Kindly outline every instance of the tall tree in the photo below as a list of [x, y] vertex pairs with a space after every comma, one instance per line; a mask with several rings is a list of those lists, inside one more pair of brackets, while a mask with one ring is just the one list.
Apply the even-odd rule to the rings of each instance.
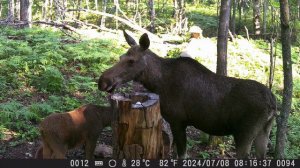
[[48, 10], [50, 11], [47, 11], [46, 15], [50, 16], [51, 20], [53, 17], [53, 0], [49, 0], [49, 6]]
[[267, 22], [267, 18], [268, 6], [268, 2], [269, 1], [265, 0], [263, 2], [263, 34], [266, 34]]
[[[80, 9], [81, 7], [81, 5], [82, 1], [80, 0], [78, 0], [77, 3], [77, 9]], [[80, 18], [80, 11], [78, 11], [77, 16], [77, 20], [81, 19]]]
[[2, 9], [3, 11], [2, 1], [0, 1], [0, 19], [2, 16]]
[[241, 27], [242, 12], [242, 1], [240, 0], [238, 2], [238, 20], [237, 33], [240, 31]]
[[98, 0], [95, 0], [94, 2], [95, 6], [95, 10], [98, 11]]
[[260, 10], [260, 0], [253, 0], [253, 17], [254, 33], [255, 35], [259, 35], [261, 34], [261, 30], [260, 15], [261, 15]]
[[66, 3], [65, 1], [67, 0], [54, 0], [55, 12], [55, 16], [56, 20], [64, 20], [65, 18], [65, 13], [66, 5], [65, 7]]
[[149, 9], [150, 23], [150, 32], [154, 33], [155, 29], [155, 13], [154, 4], [154, 0], [149, 0], [148, 3]]
[[[222, 0], [221, 3], [220, 13], [219, 18], [218, 37], [217, 42], [217, 68], [216, 73], [220, 75], [227, 76], [227, 47], [229, 27], [230, 13], [231, 0]], [[222, 138], [217, 136], [211, 136], [209, 137], [210, 145], [215, 146], [221, 143], [222, 143]]]
[[217, 71], [216, 69], [217, 74], [223, 75], [226, 76], [227, 74], [227, 44], [229, 23], [230, 13], [230, 4], [231, 0], [222, 0], [221, 3], [221, 9], [219, 19], [218, 37], [217, 44]]
[[44, 0], [44, 2], [42, 8], [42, 20], [47, 20], [47, 14], [48, 10], [49, 0]]
[[[102, 12], [105, 13], [106, 13], [107, 5], [107, 0], [102, 0]], [[103, 16], [102, 15], [101, 22], [101, 27], [105, 27], [105, 18], [107, 17]]]
[[177, 0], [173, 0], [173, 18], [175, 18], [176, 20], [178, 13], [178, 5]]
[[[119, 4], [119, 0], [114, 0], [115, 10], [115, 17], [116, 15], [118, 18], [118, 13], [119, 9], [118, 11]], [[118, 20], [115, 21], [116, 29], [118, 29], [119, 25]]]
[[10, 23], [14, 21], [14, 0], [9, 0], [8, 3], [8, 12], [6, 21]]
[[297, 1], [298, 14], [298, 18], [300, 21], [300, 0]]
[[16, 20], [20, 20], [20, 0], [15, 0], [15, 18]]
[[31, 27], [31, 23], [29, 22], [31, 22], [32, 14], [31, 5], [32, 7], [32, 0], [21, 0], [20, 3], [20, 20], [24, 22], [25, 22], [27, 27]]
[[182, 32], [182, 30], [187, 22], [186, 23], [185, 8], [185, 1], [183, 0], [173, 0], [174, 10], [173, 16], [175, 20], [176, 28], [177, 33], [181, 34]]
[[288, 119], [291, 109], [292, 96], [293, 86], [292, 68], [291, 53], [291, 40], [290, 36], [291, 36], [290, 32], [289, 17], [290, 12], [289, 11], [289, 7], [288, 0], [280, 0], [280, 9], [281, 31], [281, 38], [282, 48], [283, 66], [284, 80], [284, 84], [282, 104], [282, 109], [279, 116], [276, 121], [277, 123], [277, 135], [276, 140], [275, 157], [279, 159], [281, 159], [285, 157], [285, 155], [284, 151], [286, 143], [287, 125]]
[[235, 25], [236, 12], [237, 0], [233, 0], [232, 3], [232, 14], [230, 20], [230, 31], [231, 31], [233, 35], [235, 35], [235, 31], [236, 23]]

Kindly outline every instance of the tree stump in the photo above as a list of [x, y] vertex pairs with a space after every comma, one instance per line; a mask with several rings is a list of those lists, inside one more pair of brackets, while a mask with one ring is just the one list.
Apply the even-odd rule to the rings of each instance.
[[164, 149], [162, 135], [162, 118], [160, 112], [160, 106], [159, 99], [158, 95], [150, 93], [134, 93], [136, 94], [129, 95], [115, 94], [111, 96], [111, 102], [113, 109], [113, 119], [112, 123], [113, 139], [113, 158], [120, 159], [155, 159], [164, 158]]

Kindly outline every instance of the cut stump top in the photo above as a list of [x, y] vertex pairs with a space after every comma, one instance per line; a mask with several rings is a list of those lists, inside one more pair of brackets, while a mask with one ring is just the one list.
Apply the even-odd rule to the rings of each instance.
[[118, 93], [117, 93], [111, 96], [111, 99], [115, 101], [130, 101], [131, 103], [131, 108], [143, 108], [148, 107], [153, 105], [159, 100], [159, 96], [157, 94], [151, 93], [144, 93], [138, 92], [131, 95]]

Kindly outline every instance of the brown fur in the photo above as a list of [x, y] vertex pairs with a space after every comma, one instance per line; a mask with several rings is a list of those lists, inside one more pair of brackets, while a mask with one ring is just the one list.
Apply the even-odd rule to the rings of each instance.
[[88, 159], [92, 159], [98, 137], [103, 128], [111, 124], [111, 111], [110, 107], [105, 107], [88, 104], [80, 107], [72, 111], [64, 113], [54, 113], [47, 117], [41, 122], [40, 127], [41, 138], [43, 143], [39, 148], [36, 153], [35, 158], [54, 159], [63, 159], [68, 149], [74, 148], [84, 144], [85, 148], [86, 158]]
[[191, 58], [184, 57], [169, 59], [165, 59], [158, 56], [149, 49], [150, 41], [147, 34], [143, 34], [139, 41], [139, 46], [124, 30], [124, 35], [127, 42], [131, 47], [128, 51], [121, 56], [119, 62], [104, 72], [99, 79], [98, 84], [98, 88], [103, 91], [111, 92], [121, 84], [133, 80], [141, 82], [149, 91], [159, 94], [160, 100], [161, 113], [165, 120], [169, 122], [177, 149], [178, 156], [181, 158], [186, 158], [186, 126], [191, 125], [209, 134], [221, 136], [228, 135], [233, 135], [235, 143], [238, 158], [247, 158], [253, 142], [256, 149], [256, 158], [265, 158], [267, 147], [268, 139], [276, 111], [276, 100], [274, 95], [267, 87], [256, 81], [222, 76], [216, 74]]

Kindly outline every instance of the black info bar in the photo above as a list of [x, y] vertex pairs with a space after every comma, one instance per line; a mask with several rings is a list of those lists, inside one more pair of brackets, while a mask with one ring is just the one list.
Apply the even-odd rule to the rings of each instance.
[[34, 168], [111, 168], [118, 167], [116, 168], [127, 167], [137, 167], [154, 168], [167, 167], [165, 168], [174, 167], [199, 167], [224, 168], [229, 167], [227, 168], [235, 167], [239, 168], [246, 167], [268, 167], [272, 168], [281, 167], [293, 167], [297, 168], [300, 167], [300, 159], [286, 159], [282, 160], [270, 159], [233, 159], [187, 159], [183, 160], [171, 159], [151, 160], [143, 159], [119, 159], [87, 160], [74, 159], [56, 160], [48, 159], [50, 160], [24, 159], [0, 159], [0, 168], [19, 168], [23, 167]]

